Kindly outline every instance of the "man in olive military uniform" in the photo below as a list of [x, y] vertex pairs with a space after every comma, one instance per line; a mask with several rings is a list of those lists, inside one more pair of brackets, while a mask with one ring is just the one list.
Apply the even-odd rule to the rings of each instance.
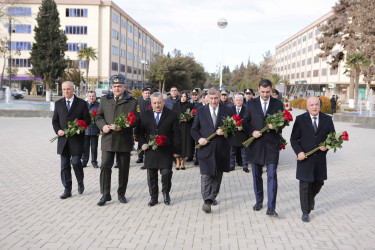
[[134, 147], [133, 128], [135, 125], [128, 128], [116, 128], [114, 124], [116, 118], [122, 114], [128, 115], [129, 112], [133, 112], [137, 116], [136, 120], [139, 121], [139, 107], [135, 98], [127, 91], [125, 86], [126, 78], [123, 74], [110, 76], [110, 84], [112, 84], [112, 91], [103, 98], [102, 97], [96, 120], [96, 124], [103, 132], [101, 141], [102, 157], [102, 163], [100, 177], [100, 191], [103, 196], [98, 203], [99, 206], [103, 206], [106, 202], [111, 200], [110, 190], [111, 184], [111, 175], [115, 154], [118, 163], [119, 175], [118, 199], [122, 203], [128, 203], [125, 194], [128, 181], [130, 158], [130, 153]]

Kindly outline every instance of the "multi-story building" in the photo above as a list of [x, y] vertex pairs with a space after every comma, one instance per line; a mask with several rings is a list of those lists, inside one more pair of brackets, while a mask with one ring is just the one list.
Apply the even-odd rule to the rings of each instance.
[[[318, 27], [334, 14], [330, 12], [283, 42], [275, 47], [276, 64], [276, 72], [281, 76], [282, 80], [288, 80], [290, 84], [286, 92], [292, 96], [302, 97], [316, 95], [320, 95], [330, 97], [337, 94], [343, 102], [348, 100], [349, 85], [350, 81], [349, 77], [346, 73], [345, 62], [341, 62], [339, 66], [336, 70], [332, 70], [329, 62], [332, 56], [321, 58], [317, 56], [321, 51], [316, 39], [320, 34]], [[360, 98], [364, 99], [365, 95], [365, 83], [361, 77], [360, 84], [358, 93]], [[336, 55], [339, 51], [343, 51], [342, 46], [337, 45], [333, 48], [332, 55]]]
[[[163, 53], [163, 44], [123, 10], [110, 0], [55, 0], [60, 17], [61, 28], [67, 34], [67, 49], [65, 55], [71, 61], [70, 65], [75, 64], [85, 72], [86, 66], [86, 61], [77, 61], [77, 51], [84, 47], [93, 47], [97, 52], [97, 60], [90, 60], [89, 73], [89, 89], [107, 87], [110, 75], [121, 73], [127, 76], [127, 89], [140, 89], [146, 80], [145, 71], [155, 55]], [[14, 6], [8, 8], [8, 15], [11, 19], [12, 24], [9, 30], [1, 24], [0, 29], [1, 37], [8, 37], [11, 30], [12, 50], [20, 50], [20, 55], [12, 55], [12, 67], [18, 67], [17, 76], [11, 80], [21, 89], [35, 79], [28, 73], [31, 66], [28, 60], [31, 46], [34, 41], [34, 28], [37, 24], [36, 19], [42, 0], [25, 0], [18, 3]], [[0, 65], [4, 65], [4, 60], [0, 59]]]

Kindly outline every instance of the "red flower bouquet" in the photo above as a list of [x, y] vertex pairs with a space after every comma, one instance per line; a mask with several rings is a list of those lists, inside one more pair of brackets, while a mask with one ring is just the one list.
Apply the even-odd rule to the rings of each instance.
[[286, 139], [282, 136], [280, 136], [280, 144], [281, 142], [280, 147], [280, 151], [283, 150], [285, 150], [287, 144]]
[[187, 111], [183, 113], [181, 113], [179, 118], [180, 122], [184, 122], [184, 120], [189, 121], [195, 117], [196, 111], [195, 109], [192, 109], [191, 112], [189, 108], [185, 110]]
[[136, 117], [133, 112], [129, 112], [128, 115], [126, 115], [123, 113], [115, 119], [114, 126], [115, 124], [115, 130], [117, 130], [119, 128], [127, 128], [135, 124], [136, 120], [135, 121]]
[[[88, 126], [87, 125], [85, 122], [86, 121], [76, 119], [73, 121], [67, 121], [68, 127], [67, 129], [64, 129], [65, 135], [65, 137], [69, 137], [73, 136], [77, 134], [80, 134], [86, 130]], [[49, 140], [51, 143], [60, 137], [58, 135]]]
[[92, 110], [94, 111], [90, 111], [91, 123], [94, 124], [95, 124], [95, 116], [97, 115], [98, 111], [96, 110]]
[[[163, 135], [155, 136], [157, 135], [150, 135], [150, 139], [148, 143], [144, 145], [148, 146], [146, 147], [151, 147], [152, 150], [156, 150], [160, 145], [160, 147], [165, 145], [165, 142], [167, 138], [167, 136]], [[141, 153], [142, 149], [141, 149], [137, 151], [137, 155], [139, 155]]]
[[[268, 124], [272, 124], [273, 128], [277, 131], [276, 132], [280, 129], [284, 128], [284, 127], [288, 126], [290, 121], [293, 121], [293, 117], [292, 116], [287, 110], [282, 110], [284, 111], [279, 111], [279, 112], [272, 115], [268, 114], [265, 120], [265, 121], [267, 125], [261, 130], [260, 129], [260, 133], [262, 133], [269, 129]], [[246, 147], [248, 147], [250, 145], [255, 138], [256, 137], [252, 137], [242, 143]]]
[[[345, 131], [341, 133], [337, 133], [333, 132], [328, 134], [327, 139], [323, 142], [319, 144], [319, 147], [316, 148], [306, 153], [306, 157], [314, 153], [319, 150], [320, 150], [320, 146], [325, 146], [326, 147], [329, 149], [334, 149], [334, 152], [336, 152], [337, 148], [342, 148], [343, 141], [347, 141], [349, 140], [349, 136], [347, 132]], [[298, 159], [299, 158], [295, 159], [298, 160]]]

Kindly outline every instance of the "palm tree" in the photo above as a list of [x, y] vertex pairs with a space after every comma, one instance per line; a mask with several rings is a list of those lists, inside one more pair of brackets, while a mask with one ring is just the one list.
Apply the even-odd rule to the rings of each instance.
[[86, 47], [81, 49], [78, 51], [78, 60], [81, 61], [82, 59], [86, 60], [86, 81], [85, 86], [86, 92], [87, 90], [89, 66], [90, 59], [95, 60], [97, 59], [96, 51], [94, 48], [90, 47]]

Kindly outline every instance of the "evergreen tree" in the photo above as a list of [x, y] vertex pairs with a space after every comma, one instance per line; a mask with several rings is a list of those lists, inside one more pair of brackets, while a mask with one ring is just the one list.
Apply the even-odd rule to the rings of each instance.
[[56, 3], [52, 0], [43, 0], [36, 19], [37, 21], [37, 25], [34, 30], [35, 34], [34, 39], [36, 40], [32, 45], [30, 56], [30, 61], [32, 65], [31, 72], [35, 77], [40, 77], [42, 78], [46, 88], [46, 101], [50, 101], [50, 87], [54, 80], [64, 75], [64, 71], [67, 67], [67, 60], [64, 58], [67, 38], [64, 31], [60, 29], [60, 23], [59, 14], [57, 10]]

